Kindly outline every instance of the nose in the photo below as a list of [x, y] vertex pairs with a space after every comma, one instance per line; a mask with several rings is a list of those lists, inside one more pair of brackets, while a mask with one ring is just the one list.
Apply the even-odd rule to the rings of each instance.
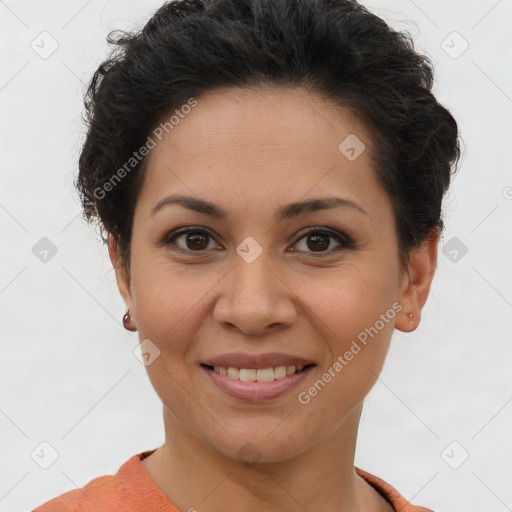
[[268, 259], [262, 255], [250, 264], [237, 256], [232, 269], [222, 281], [221, 295], [216, 303], [214, 311], [214, 320], [225, 328], [236, 329], [247, 335], [261, 337], [273, 331], [290, 327], [294, 322], [297, 316], [297, 308], [294, 299], [295, 295], [286, 282], [283, 275], [279, 275], [279, 271], [270, 267]]

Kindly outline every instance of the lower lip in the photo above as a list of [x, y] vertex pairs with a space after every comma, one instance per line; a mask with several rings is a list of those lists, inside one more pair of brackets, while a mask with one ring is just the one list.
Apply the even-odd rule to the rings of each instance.
[[229, 396], [250, 402], [260, 402], [275, 399], [282, 396], [303, 382], [304, 380], [314, 368], [314, 366], [309, 367], [299, 373], [294, 374], [283, 378], [265, 382], [249, 382], [233, 379], [227, 376], [219, 374], [201, 365], [201, 368], [218, 388]]

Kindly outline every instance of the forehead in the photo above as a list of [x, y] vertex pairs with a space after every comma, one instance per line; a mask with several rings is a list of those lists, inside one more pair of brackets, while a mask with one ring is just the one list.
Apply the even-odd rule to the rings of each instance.
[[372, 154], [372, 141], [366, 129], [349, 110], [299, 88], [251, 89], [229, 89], [216, 90], [198, 98], [196, 106], [180, 116], [178, 122], [166, 131], [148, 155], [145, 180], [140, 199], [149, 207], [169, 193], [182, 192], [212, 199], [221, 196], [231, 204], [249, 207], [248, 200], [259, 202], [262, 208], [273, 198], [282, 203], [308, 195], [324, 195], [335, 190], [342, 192], [346, 198], [371, 203], [382, 191], [376, 179]]
[[[255, 87], [239, 88], [221, 88], [213, 90], [196, 100], [198, 105], [179, 118], [174, 116], [176, 124], [165, 131], [162, 142], [152, 154], [151, 158], [157, 157], [163, 146], [172, 147], [174, 151], [188, 150], [191, 143], [214, 152], [216, 148], [225, 152], [228, 148], [238, 152], [257, 151], [263, 147], [270, 150], [276, 148], [280, 150], [293, 149], [297, 152], [311, 151], [315, 145], [321, 151], [328, 147], [337, 149], [337, 141], [341, 142], [348, 134], [356, 133], [366, 142], [368, 148], [372, 144], [368, 133], [351, 111], [302, 88], [282, 87], [272, 88]], [[164, 124], [169, 115], [161, 116]]]

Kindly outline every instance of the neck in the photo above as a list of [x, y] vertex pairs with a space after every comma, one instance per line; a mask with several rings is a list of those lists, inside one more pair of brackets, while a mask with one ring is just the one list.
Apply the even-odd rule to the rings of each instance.
[[194, 512], [234, 511], [261, 512], [271, 510], [286, 512], [305, 510], [309, 512], [358, 512], [364, 510], [392, 512], [392, 508], [378, 493], [356, 474], [353, 467], [358, 424], [363, 405], [355, 409], [338, 429], [320, 443], [292, 458], [283, 461], [268, 463], [249, 463], [238, 461], [224, 455], [185, 430], [178, 424], [165, 408], [166, 442], [142, 462], [143, 468], [178, 510]]

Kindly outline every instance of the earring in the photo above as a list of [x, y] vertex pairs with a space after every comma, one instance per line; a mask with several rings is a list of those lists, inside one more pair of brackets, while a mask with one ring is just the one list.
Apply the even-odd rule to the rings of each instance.
[[414, 323], [412, 319], [413, 318], [413, 314], [411, 313], [409, 313], [408, 316], [410, 319], [409, 324], [413, 324]]
[[123, 325], [125, 329], [133, 332], [137, 330], [136, 326], [134, 325], [129, 313], [129, 309], [123, 316]]

